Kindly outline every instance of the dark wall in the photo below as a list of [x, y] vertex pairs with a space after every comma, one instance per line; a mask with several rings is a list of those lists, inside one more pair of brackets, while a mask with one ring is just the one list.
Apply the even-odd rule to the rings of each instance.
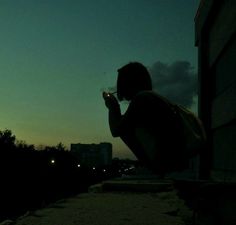
[[208, 146], [206, 150], [201, 156], [201, 168], [203, 176], [207, 176], [216, 180], [225, 180], [229, 181], [236, 180], [236, 95], [236, 76], [235, 72], [236, 58], [236, 0], [227, 0], [219, 1], [205, 0], [201, 6], [195, 21], [196, 29], [196, 44], [199, 50], [199, 79], [200, 83], [199, 96], [200, 101], [199, 114], [206, 126], [208, 137]]

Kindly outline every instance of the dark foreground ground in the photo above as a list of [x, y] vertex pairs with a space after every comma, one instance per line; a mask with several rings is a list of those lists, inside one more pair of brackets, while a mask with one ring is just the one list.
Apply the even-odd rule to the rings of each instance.
[[96, 185], [91, 186], [88, 193], [82, 193], [74, 197], [62, 199], [54, 203], [48, 205], [44, 208], [33, 211], [29, 211], [22, 216], [14, 220], [5, 220], [0, 225], [129, 225], [226, 225], [236, 225], [236, 184], [232, 182], [214, 182], [194, 180], [161, 180], [156, 178], [146, 177], [138, 177], [129, 177], [121, 178], [105, 181]]
[[127, 225], [179, 225], [192, 224], [193, 212], [188, 208], [183, 200], [179, 198], [173, 186], [172, 182], [168, 181], [142, 180], [117, 180], [113, 181], [109, 181], [91, 187], [89, 193], [84, 193], [72, 198], [61, 200], [43, 209], [32, 212], [28, 212], [23, 216], [14, 221], [6, 221], [2, 224], [27, 225]]

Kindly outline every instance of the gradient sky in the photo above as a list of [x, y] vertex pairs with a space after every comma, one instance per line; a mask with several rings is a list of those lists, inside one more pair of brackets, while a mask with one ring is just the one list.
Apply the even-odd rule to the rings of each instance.
[[101, 91], [116, 84], [116, 69], [131, 61], [139, 61], [150, 68], [157, 60], [168, 64], [180, 60], [187, 60], [196, 70], [197, 64], [197, 50], [194, 46], [194, 17], [198, 8], [199, 0], [0, 0], [0, 26], [1, 30], [0, 41], [0, 105], [0, 131], [6, 128], [11, 129], [19, 140], [25, 140], [28, 144], [43, 145], [55, 145], [61, 142], [68, 146], [72, 143], [91, 143], [112, 142], [114, 151], [114, 156], [129, 157], [133, 156], [122, 143], [119, 138], [112, 138], [109, 130], [107, 118], [107, 110], [101, 97]]

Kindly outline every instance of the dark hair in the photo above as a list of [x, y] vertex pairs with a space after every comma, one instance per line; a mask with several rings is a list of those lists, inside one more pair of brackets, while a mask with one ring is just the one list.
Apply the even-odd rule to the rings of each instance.
[[152, 88], [152, 84], [150, 75], [146, 67], [140, 63], [138, 62], [132, 62], [128, 64], [119, 69], [118, 69], [117, 90], [117, 94], [118, 98], [120, 101], [124, 99], [129, 100], [136, 94], [141, 91], [146, 90], [151, 90]]

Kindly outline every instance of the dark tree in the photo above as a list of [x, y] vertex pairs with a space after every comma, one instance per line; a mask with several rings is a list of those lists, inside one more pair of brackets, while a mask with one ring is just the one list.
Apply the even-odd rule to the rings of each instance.
[[11, 130], [7, 129], [6, 129], [2, 131], [0, 131], [0, 148], [8, 149], [12, 149], [16, 147], [15, 146], [16, 139], [15, 135], [13, 135]]

